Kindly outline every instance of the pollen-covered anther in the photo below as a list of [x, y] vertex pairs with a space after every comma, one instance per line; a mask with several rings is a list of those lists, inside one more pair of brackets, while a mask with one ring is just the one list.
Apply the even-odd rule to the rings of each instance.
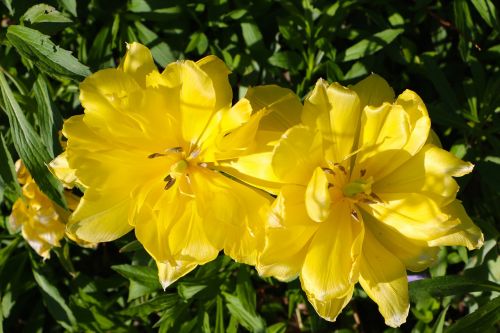
[[347, 171], [346, 171], [345, 167], [338, 163], [335, 163], [334, 166], [340, 170], [344, 175], [347, 175]]
[[175, 183], [176, 179], [171, 176], [172, 175], [167, 175], [164, 179], [164, 180], [166, 183], [164, 189], [167, 190], [172, 187]]
[[322, 169], [326, 174], [335, 175], [335, 173], [332, 169], [324, 167]]
[[156, 152], [149, 155], [148, 156], [149, 159], [166, 156], [173, 153], [181, 153], [183, 152], [183, 148], [181, 147], [175, 147], [166, 149], [162, 152]]

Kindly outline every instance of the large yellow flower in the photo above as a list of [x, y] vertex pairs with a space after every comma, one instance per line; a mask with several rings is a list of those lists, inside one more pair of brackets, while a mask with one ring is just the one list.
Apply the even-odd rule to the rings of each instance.
[[[377, 304], [388, 325], [395, 327], [405, 322], [409, 307], [406, 269], [417, 272], [426, 268], [433, 262], [439, 245], [463, 245], [471, 249], [480, 247], [484, 237], [467, 215], [456, 197], [458, 186], [453, 178], [471, 172], [472, 166], [433, 144], [429, 138], [430, 122], [425, 105], [416, 93], [406, 90], [394, 100], [394, 92], [382, 78], [373, 75], [350, 88], [320, 80], [305, 101], [302, 113], [302, 123], [287, 130], [272, 151], [245, 157], [233, 165], [245, 179], [263, 188], [280, 190], [267, 223], [265, 247], [259, 258], [257, 268], [261, 274], [287, 280], [300, 276], [302, 286], [315, 309], [325, 319], [334, 320], [352, 296], [354, 284], [358, 282]], [[267, 161], [268, 168], [258, 167], [262, 180], [252, 181], [251, 175], [256, 173], [255, 161]]]
[[[59, 247], [61, 239], [65, 236], [65, 223], [69, 215], [67, 211], [53, 203], [46, 195], [41, 192], [38, 186], [25, 167], [21, 160], [16, 161], [16, 168], [18, 180], [22, 187], [22, 197], [17, 200], [13, 205], [11, 214], [9, 218], [9, 225], [15, 231], [21, 230], [22, 236], [35, 251], [45, 259], [50, 258], [50, 250], [54, 247]], [[65, 194], [69, 209], [75, 208], [79, 199], [69, 192]], [[73, 240], [84, 246], [79, 240], [66, 234]]]
[[[80, 204], [72, 216], [68, 228], [82, 239], [93, 242], [112, 241], [135, 228], [136, 237], [157, 262], [161, 282], [165, 287], [200, 264], [213, 260], [222, 249], [235, 260], [251, 264], [255, 263], [258, 248], [262, 246], [263, 214], [269, 205], [269, 197], [262, 192], [251, 189], [217, 171], [219, 162], [241, 156], [279, 138], [278, 117], [271, 115], [273, 107], [283, 104], [301, 104], [289, 90], [273, 86], [268, 86], [251, 89], [245, 98], [232, 106], [232, 92], [228, 79], [229, 71], [222, 61], [212, 55], [197, 61], [179, 61], [168, 65], [161, 74], [155, 66], [150, 51], [142, 44], [132, 43], [119, 68], [101, 70], [85, 79], [80, 86], [80, 99], [85, 110], [83, 115], [72, 117], [65, 122], [63, 132], [67, 139], [67, 160], [85, 191]], [[262, 131], [253, 139], [260, 124]]]

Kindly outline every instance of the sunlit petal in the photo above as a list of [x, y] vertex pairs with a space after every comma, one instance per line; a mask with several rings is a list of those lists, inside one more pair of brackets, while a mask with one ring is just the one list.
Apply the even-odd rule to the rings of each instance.
[[447, 206], [443, 208], [443, 212], [450, 215], [450, 220], [451, 220], [457, 223], [455, 227], [449, 230], [447, 234], [436, 239], [431, 240], [428, 242], [430, 246], [465, 246], [470, 250], [476, 249], [482, 247], [484, 241], [484, 237], [481, 231], [473, 222], [467, 214], [463, 206], [459, 200], [455, 200]]
[[398, 327], [405, 322], [409, 311], [409, 306], [408, 285], [405, 267], [399, 259], [381, 245], [373, 235], [367, 230], [365, 234], [365, 241], [363, 245], [363, 252], [360, 263], [360, 273], [359, 282], [368, 295], [372, 299], [378, 304], [380, 313], [384, 316], [386, 325], [393, 327]]
[[310, 297], [322, 301], [344, 297], [351, 292], [351, 288], [358, 278], [358, 270], [359, 258], [363, 241], [364, 229], [361, 222], [351, 216], [352, 206], [347, 202], [341, 202], [332, 206], [332, 211], [329, 220], [321, 224], [310, 244], [301, 273], [301, 279], [303, 288]]

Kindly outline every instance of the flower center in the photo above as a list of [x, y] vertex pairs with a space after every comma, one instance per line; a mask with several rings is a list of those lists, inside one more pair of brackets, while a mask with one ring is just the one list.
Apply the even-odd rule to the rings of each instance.
[[189, 167], [193, 165], [197, 165], [202, 167], [206, 167], [206, 163], [197, 162], [199, 155], [199, 149], [194, 149], [188, 154], [184, 151], [182, 147], [173, 147], [160, 152], [153, 153], [147, 156], [151, 159], [153, 158], [164, 157], [170, 160], [170, 164], [169, 171], [166, 177], [163, 179], [166, 183], [164, 189], [167, 190], [173, 186], [177, 182], [175, 181], [182, 177], [186, 177], [189, 184], [189, 178], [188, 171]]
[[189, 165], [188, 161], [184, 159], [181, 159], [171, 165], [170, 170], [170, 176], [173, 178], [177, 178], [183, 175], [188, 167]]
[[343, 186], [342, 191], [345, 197], [353, 198], [360, 194], [369, 195], [371, 194], [371, 187], [373, 182], [373, 178], [371, 177], [368, 179], [357, 179], [348, 183]]
[[354, 203], [360, 202], [369, 204], [382, 201], [372, 190], [372, 186], [374, 182], [373, 177], [365, 177], [366, 171], [364, 168], [360, 172], [359, 178], [354, 179], [350, 178], [353, 176], [346, 168], [339, 164], [336, 163], [331, 165], [331, 168], [323, 168], [329, 180], [330, 196], [334, 202], [346, 199]]

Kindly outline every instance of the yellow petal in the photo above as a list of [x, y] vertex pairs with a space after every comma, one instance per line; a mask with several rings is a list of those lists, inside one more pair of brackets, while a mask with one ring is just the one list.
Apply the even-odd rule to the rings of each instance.
[[307, 295], [309, 301], [318, 314], [320, 316], [324, 319], [329, 321], [334, 322], [342, 310], [349, 302], [351, 300], [354, 289], [352, 285], [350, 289], [347, 293], [346, 296], [338, 298], [333, 298], [326, 300], [319, 300]]
[[[131, 118], [127, 116], [127, 113], [138, 109], [142, 100], [140, 85], [136, 82], [132, 76], [117, 69], [105, 69], [97, 72], [86, 78], [80, 85], [80, 101], [85, 109], [86, 123], [90, 126], [101, 131], [107, 135], [119, 137], [125, 132], [141, 130], [139, 124]], [[107, 126], [105, 125], [113, 122], [114, 126]]]
[[[181, 128], [184, 141], [194, 144], [198, 143], [211, 118], [221, 105], [226, 103], [227, 96], [232, 93], [228, 90], [228, 85], [219, 84], [220, 77], [218, 75], [212, 79], [211, 74], [213, 75], [212, 71], [208, 73], [195, 63], [191, 61], [185, 61], [167, 67], [163, 75], [170, 76], [178, 75], [180, 90], [180, 100]], [[227, 69], [222, 73], [227, 76]], [[209, 67], [210, 60], [206, 65]], [[215, 85], [214, 80], [218, 81]]]
[[180, 278], [184, 276], [196, 268], [198, 264], [192, 261], [184, 259], [173, 259], [170, 261], [162, 262], [156, 261], [158, 269], [158, 273], [160, 282], [164, 290], [173, 283]]
[[445, 235], [439, 238], [431, 240], [428, 242], [430, 246], [465, 246], [470, 250], [476, 249], [482, 247], [484, 241], [484, 237], [481, 231], [473, 222], [467, 214], [464, 208], [459, 200], [455, 200], [447, 206], [443, 208], [443, 212], [450, 215], [450, 220], [456, 221], [457, 225], [446, 233]]
[[[160, 178], [164, 178], [165, 160], [148, 158], [148, 154], [155, 152], [127, 146], [127, 141], [114, 140], [97, 133], [86, 124], [86, 115], [84, 116], [75, 116], [66, 121], [64, 125], [64, 134], [68, 137], [67, 156], [69, 167], [75, 169], [75, 175], [83, 185], [97, 188], [120, 187], [122, 192], [129, 193], [136, 186], [155, 176]], [[130, 182], [123, 182], [123, 179], [130, 179]]]
[[221, 240], [220, 248], [224, 247], [224, 251], [235, 260], [246, 263], [255, 264], [257, 253], [263, 246], [263, 239], [264, 219], [269, 209], [270, 197], [261, 192], [251, 189], [220, 174], [203, 168], [189, 175], [194, 192], [200, 216], [203, 216], [205, 232], [210, 235], [212, 241]]
[[413, 155], [426, 143], [430, 129], [430, 121], [426, 106], [420, 97], [414, 92], [410, 90], [406, 90], [401, 94], [399, 95], [394, 105], [401, 105], [407, 113], [409, 117], [409, 122], [411, 130], [411, 134], [407, 143], [405, 144], [404, 149]]
[[374, 236], [367, 229], [365, 236], [363, 247], [363, 253], [361, 257], [359, 282], [370, 298], [378, 304], [380, 313], [384, 316], [386, 325], [393, 327], [398, 327], [405, 322], [409, 311], [408, 285], [406, 271], [404, 266], [399, 259], [381, 245]]
[[218, 151], [216, 154], [217, 160], [235, 158], [247, 153], [251, 153], [255, 145], [255, 138], [259, 125], [264, 113], [260, 112], [251, 116], [246, 123], [220, 136], [215, 145]]
[[212, 245], [213, 240], [207, 236], [216, 234], [207, 234], [204, 227], [205, 217], [199, 216], [195, 199], [182, 193], [181, 184], [183, 179], [179, 179], [166, 191], [161, 183], [148, 193], [144, 199], [144, 203], [138, 211], [135, 217], [135, 232], [138, 239], [155, 260], [163, 262], [169, 260], [173, 257], [186, 256], [200, 265], [214, 259], [217, 255], [221, 247]]
[[275, 175], [280, 178], [283, 182], [295, 184], [307, 184], [313, 171], [317, 165], [323, 165], [323, 153], [320, 136], [308, 127], [300, 126], [295, 126], [284, 133], [275, 148], [272, 161], [272, 165]]
[[231, 73], [229, 69], [223, 61], [214, 55], [210, 55], [197, 61], [196, 65], [210, 77], [215, 91], [216, 97], [215, 110], [217, 110], [230, 107], [232, 103], [232, 89], [229, 83], [228, 76]]
[[348, 155], [352, 152], [353, 147], [358, 129], [360, 114], [360, 102], [356, 92], [337, 83], [333, 83], [327, 89], [322, 82], [318, 82], [314, 90], [309, 97], [305, 99], [302, 119], [305, 124], [314, 128], [318, 128], [322, 133], [323, 139], [328, 146], [327, 159], [333, 162], [341, 162]]
[[304, 199], [305, 186], [285, 185], [277, 198], [273, 203], [272, 208], [267, 220], [266, 237], [265, 247], [259, 258], [257, 269], [261, 275], [269, 276], [273, 276], [280, 280], [287, 281], [296, 277], [300, 271], [311, 240], [320, 225], [310, 220], [307, 214]]
[[373, 187], [374, 193], [407, 193], [414, 192], [424, 194], [438, 202], [440, 206], [448, 204], [454, 199], [459, 187], [452, 176], [461, 176], [472, 171], [473, 164], [460, 160], [450, 153], [433, 145], [426, 145], [415, 155], [393, 172], [381, 179], [377, 180]]
[[427, 140], [430, 126], [430, 121], [426, 108], [419, 96], [408, 90], [401, 94], [393, 105], [385, 103], [378, 107], [365, 107], [362, 116], [359, 143], [360, 150], [356, 159], [356, 167], [354, 171], [355, 175], [362, 169], [366, 170], [366, 176], [372, 176], [376, 179], [380, 179], [399, 167], [420, 150]]
[[412, 271], [417, 272], [424, 270], [433, 264], [437, 258], [439, 247], [430, 247], [426, 241], [417, 240], [406, 236], [396, 229], [377, 220], [371, 214], [365, 214], [362, 212], [363, 221], [366, 228], [371, 230], [372, 234], [376, 235], [377, 240], [390, 252], [394, 255], [404, 264], [406, 268]]
[[49, 168], [52, 173], [63, 183], [66, 188], [72, 188], [75, 184], [77, 182], [77, 178], [75, 174], [75, 170], [69, 167], [67, 159], [67, 154], [68, 153], [64, 152], [59, 155], [53, 160], [49, 164]]
[[109, 192], [100, 192], [89, 187], [86, 191], [74, 213], [73, 213], [67, 226], [68, 230], [79, 238], [92, 243], [112, 241], [122, 236], [132, 230], [132, 226], [128, 223], [131, 200], [128, 193], [122, 193], [119, 191], [110, 190]]
[[448, 230], [456, 225], [457, 221], [450, 221], [449, 218], [432, 199], [424, 195], [416, 193], [381, 193], [380, 198], [382, 202], [371, 204], [360, 204], [364, 211], [372, 215], [381, 222], [397, 230], [401, 233], [409, 238], [425, 241], [439, 237], [445, 234]]
[[310, 297], [322, 301], [344, 297], [351, 292], [352, 286], [357, 280], [359, 257], [362, 245], [364, 232], [362, 224], [351, 215], [351, 206], [348, 202], [342, 201], [333, 205], [330, 218], [321, 225], [312, 240], [301, 271], [301, 279], [303, 288]]
[[322, 168], [317, 167], [314, 172], [307, 186], [305, 197], [306, 208], [309, 216], [311, 219], [317, 222], [322, 222], [326, 220], [330, 214], [331, 204], [332, 201], [330, 196], [329, 187], [329, 182]]
[[132, 76], [137, 82], [141, 86], [145, 87], [146, 83], [146, 76], [157, 69], [154, 63], [153, 58], [149, 49], [143, 45], [134, 41], [133, 43], [127, 44], [127, 52], [122, 62], [119, 67], [121, 69], [126, 73]]
[[256, 267], [260, 275], [265, 276], [272, 276], [282, 281], [289, 281], [295, 278], [299, 275], [302, 266], [306, 255], [309, 243], [317, 228], [316, 226], [293, 226], [289, 227], [271, 228], [266, 230], [266, 244], [262, 253], [259, 257], [257, 266]]
[[307, 126], [313, 128], [318, 129], [327, 136], [331, 133], [328, 111], [331, 107], [327, 94], [328, 84], [325, 80], [319, 79], [316, 83], [314, 88], [306, 97], [304, 101], [303, 112], [302, 110], [301, 119], [302, 123]]
[[333, 147], [332, 148], [332, 155], [331, 159], [336, 162], [340, 162], [348, 155], [352, 152], [358, 130], [360, 115], [360, 101], [355, 91], [351, 90], [336, 83], [333, 83], [327, 90], [328, 97], [332, 107], [330, 111], [330, 124], [332, 132]]
[[274, 173], [272, 166], [273, 152], [265, 152], [263, 153], [259, 153], [243, 156], [236, 160], [230, 161], [222, 164], [220, 170], [246, 183], [274, 194], [278, 193], [281, 186], [281, 181]]
[[274, 85], [266, 85], [249, 88], [245, 96], [246, 99], [250, 101], [253, 110], [258, 111], [264, 109], [266, 114], [261, 123], [260, 130], [280, 131], [282, 132], [300, 123], [300, 117], [302, 109], [302, 105], [299, 98], [291, 90]]
[[395, 94], [393, 89], [389, 85], [385, 79], [380, 76], [376, 74], [370, 74], [370, 75], [358, 83], [351, 87], [358, 95], [360, 99], [361, 109], [368, 105], [373, 107], [377, 107], [384, 103], [384, 102], [391, 103], [395, 100]]

